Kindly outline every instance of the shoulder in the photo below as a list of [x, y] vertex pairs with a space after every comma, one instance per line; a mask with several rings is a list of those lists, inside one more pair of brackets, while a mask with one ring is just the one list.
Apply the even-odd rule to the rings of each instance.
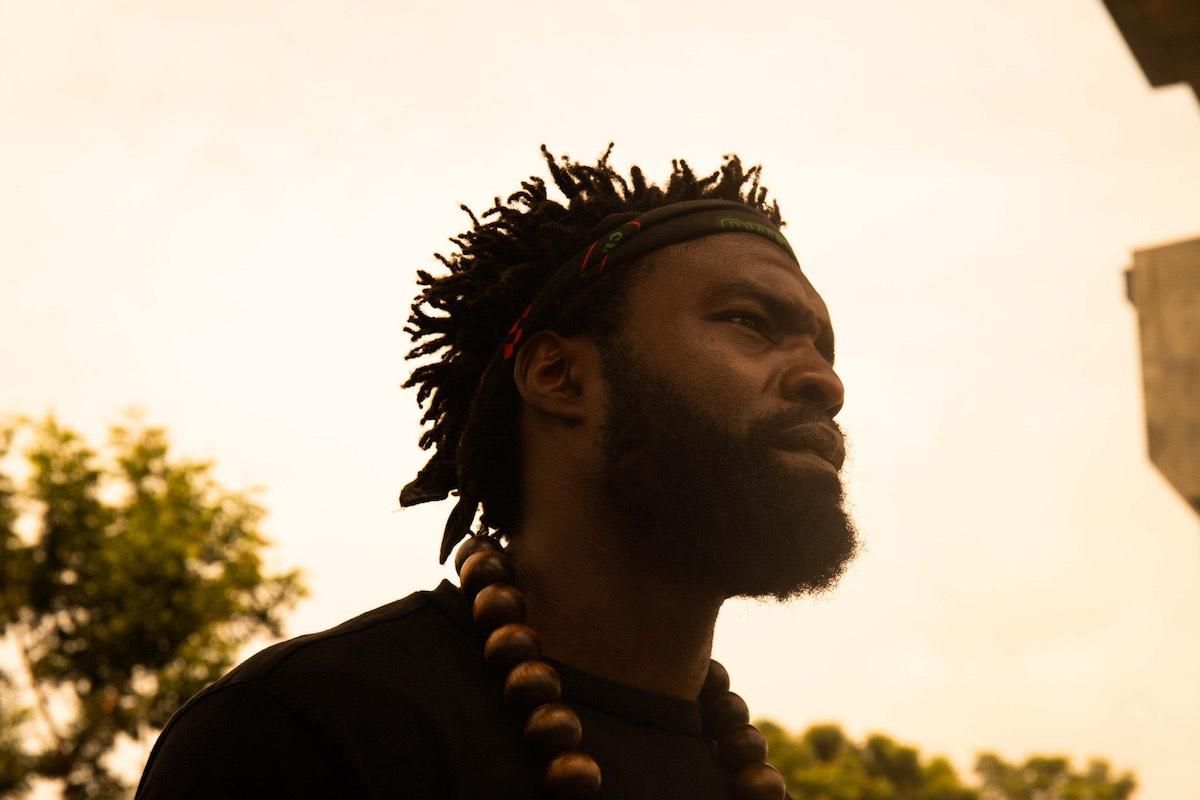
[[[438, 732], [446, 715], [445, 703], [478, 682], [480, 650], [456, 619], [454, 588], [445, 583], [433, 592], [419, 592], [363, 614], [326, 631], [297, 637], [263, 650], [193, 697], [171, 718], [152, 751], [137, 797], [177, 796], [154, 793], [153, 786], [164, 777], [174, 786], [213, 772], [244, 778], [251, 773], [277, 784], [282, 770], [305, 787], [319, 786], [323, 780], [334, 780], [340, 787], [372, 776], [353, 774], [357, 762], [391, 759], [437, 762]], [[295, 796], [310, 796], [308, 788]]]
[[379, 679], [380, 663], [402, 664], [448, 656], [456, 650], [469, 650], [469, 641], [431, 601], [434, 592], [420, 591], [355, 617], [325, 631], [299, 636], [264, 649], [241, 664], [205, 691], [216, 691], [229, 684], [252, 684], [286, 694], [292, 693], [296, 682], [326, 681], [325, 689], [352, 689]]
[[157, 741], [137, 791], [137, 799], [264, 796], [320, 797], [330, 792], [337, 781], [308, 725], [261, 688], [245, 682], [212, 687], [191, 701], [175, 715]]

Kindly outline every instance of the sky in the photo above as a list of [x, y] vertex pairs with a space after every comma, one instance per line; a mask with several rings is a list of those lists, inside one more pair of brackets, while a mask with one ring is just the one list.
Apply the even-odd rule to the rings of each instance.
[[24, 2], [0, 1], [0, 413], [55, 416], [96, 439], [131, 406], [170, 431], [178, 455], [213, 459], [226, 486], [262, 488], [272, 569], [303, 568], [313, 593], [288, 619], [289, 636], [321, 629], [453, 575], [435, 559], [448, 502], [399, 510], [396, 495], [424, 462], [403, 329], [416, 278], [467, 224], [460, 202], [480, 211], [544, 168], [537, 146], [591, 161], [615, 141], [612, 163], [664, 180], [675, 157], [706, 174], [729, 152], [761, 165], [801, 263], [831, 309], [847, 403], [837, 419], [848, 435], [847, 496], [867, 547], [832, 594], [784, 605], [730, 601], [719, 618], [714, 650], [753, 712], [795, 729], [835, 720], [856, 738], [878, 729], [969, 770], [975, 753], [1097, 755], [1140, 776], [1139, 798], [1200, 798], [1194, 744], [1200, 737], [1200, 522], [1147, 460], [1135, 309], [1125, 300], [1123, 274], [1137, 248], [1200, 236], [1200, 105], [1185, 86], [1151, 90], [1100, 0], [914, 0], [910, 2], [555, 2]]

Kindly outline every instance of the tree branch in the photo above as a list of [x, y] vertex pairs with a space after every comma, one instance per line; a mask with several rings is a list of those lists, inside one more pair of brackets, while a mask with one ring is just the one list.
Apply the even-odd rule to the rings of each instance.
[[54, 741], [54, 747], [60, 755], [66, 755], [65, 738], [58, 730], [50, 713], [48, 701], [44, 692], [35, 677], [33, 662], [28, 646], [22, 633], [22, 623], [12, 625], [14, 640], [26, 671], [30, 687], [34, 694], [37, 712]]

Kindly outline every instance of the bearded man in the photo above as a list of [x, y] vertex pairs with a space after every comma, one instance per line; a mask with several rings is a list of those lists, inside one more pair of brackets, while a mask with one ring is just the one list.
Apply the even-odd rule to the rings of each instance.
[[458, 495], [443, 536], [441, 560], [465, 537], [456, 559], [461, 587], [446, 581], [321, 633], [274, 645], [189, 700], [160, 735], [137, 797], [496, 799], [554, 798], [782, 800], [786, 788], [722, 667], [710, 659], [715, 622], [723, 601], [738, 596], [788, 598], [830, 589], [853, 556], [858, 539], [845, 509], [840, 473], [845, 451], [834, 418], [844, 404], [828, 310], [784, 239], [778, 204], [767, 205], [757, 167], [745, 171], [736, 155], [704, 179], [679, 160], [664, 188], [649, 184], [636, 166], [627, 180], [608, 165], [609, 149], [594, 167], [543, 154], [566, 205], [548, 198], [545, 183], [536, 176], [482, 217], [461, 237], [443, 275], [418, 272], [421, 286], [407, 329], [417, 344], [409, 358], [431, 357], [409, 377], [430, 425], [419, 442], [435, 454], [401, 494], [402, 506]]

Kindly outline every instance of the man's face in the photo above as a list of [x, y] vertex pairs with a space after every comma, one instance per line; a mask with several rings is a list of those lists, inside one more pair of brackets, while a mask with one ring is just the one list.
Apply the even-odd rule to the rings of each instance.
[[842, 386], [832, 368], [832, 332], [824, 303], [791, 260], [774, 245], [752, 234], [725, 232], [655, 252], [631, 283], [625, 323], [617, 340], [603, 349], [604, 372], [608, 387], [607, 414], [602, 430], [602, 489], [613, 510], [623, 519], [631, 555], [727, 596], [789, 596], [831, 588], [855, 553], [858, 537], [844, 507], [839, 470], [845, 455], [840, 432], [831, 418], [842, 408]]

